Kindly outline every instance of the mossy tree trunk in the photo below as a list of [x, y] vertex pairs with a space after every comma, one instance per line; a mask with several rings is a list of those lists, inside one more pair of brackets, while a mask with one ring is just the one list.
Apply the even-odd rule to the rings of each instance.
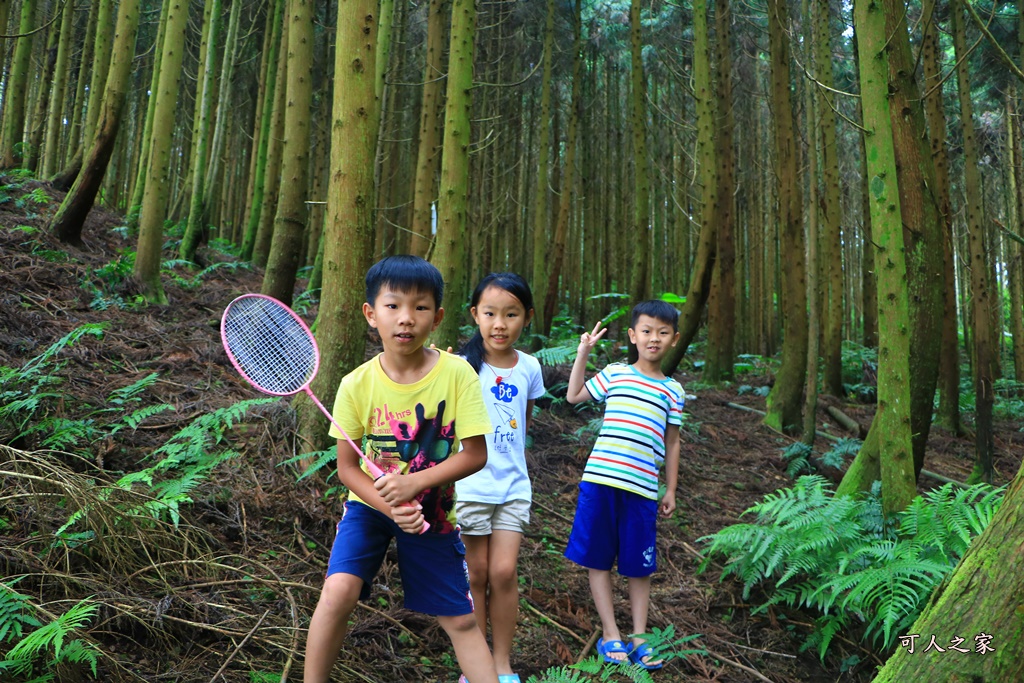
[[[841, 229], [842, 209], [840, 198], [839, 150], [837, 143], [834, 82], [829, 4], [824, 2], [813, 2], [813, 26], [815, 75], [821, 85], [816, 89], [818, 130], [820, 135], [822, 189], [820, 199], [820, 271], [822, 278], [819, 287], [824, 290], [826, 304], [820, 313], [823, 327], [821, 355], [823, 362], [823, 386], [826, 393], [839, 397], [844, 395], [842, 376], [842, 344], [844, 316], [842, 246], [845, 240]], [[852, 232], [847, 232], [846, 239], [850, 238]]]
[[[543, 49], [543, 76], [541, 82], [541, 98], [539, 131], [532, 233], [532, 281], [539, 290], [538, 283], [547, 282], [547, 264], [549, 231], [549, 217], [548, 202], [550, 163], [550, 143], [551, 127], [547, 124], [551, 120], [552, 106], [552, 70], [554, 35], [555, 0], [547, 0], [545, 29]], [[546, 307], [542, 298], [547, 291], [539, 291], [534, 293], [535, 299], [535, 312], [533, 324], [540, 334], [546, 335], [550, 333], [551, 321], [544, 318]]]
[[946, 125], [943, 109], [942, 71], [939, 63], [941, 47], [934, 0], [922, 0], [922, 11], [924, 28], [921, 50], [921, 59], [925, 80], [925, 113], [928, 126], [931, 153], [935, 169], [935, 187], [934, 192], [943, 231], [943, 268], [945, 280], [943, 295], [944, 316], [942, 322], [942, 337], [938, 376], [939, 403], [936, 413], [936, 421], [953, 434], [961, 432], [959, 401], [960, 369], [957, 332], [956, 297], [954, 270], [952, 209], [950, 199], [949, 159], [946, 147]]
[[[630, 32], [631, 62], [629, 99], [631, 107], [630, 116], [633, 145], [633, 167], [634, 176], [633, 191], [634, 213], [632, 218], [633, 232], [633, 257], [630, 270], [630, 286], [629, 293], [634, 303], [650, 298], [652, 291], [651, 265], [652, 235], [650, 216], [650, 177], [646, 135], [647, 113], [647, 80], [644, 72], [641, 15], [642, 0], [632, 0], [630, 6]], [[631, 346], [631, 359], [636, 352]]]
[[160, 18], [165, 24], [165, 37], [157, 90], [153, 95], [156, 99], [154, 111], [149, 161], [139, 220], [139, 234], [134, 273], [142, 288], [144, 297], [151, 303], [167, 304], [167, 298], [160, 279], [161, 251], [163, 240], [163, 228], [170, 195], [172, 162], [171, 155], [177, 105], [185, 46], [185, 33], [188, 22], [188, 3], [183, 0], [171, 0], [167, 14]]
[[[374, 163], [380, 112], [379, 102], [375, 94], [375, 69], [377, 25], [377, 0], [338, 0], [334, 72], [336, 81], [346, 86], [333, 88], [333, 106], [331, 118], [331, 157], [326, 212], [321, 300], [315, 330], [322, 354], [320, 369], [311, 387], [315, 395], [327, 398], [333, 396], [343, 376], [363, 362], [366, 342], [366, 326], [361, 310], [365, 295], [364, 276], [371, 263], [373, 245]], [[322, 448], [328, 448], [327, 421], [307, 397], [295, 399], [300, 421], [300, 431], [308, 441]]]
[[715, 95], [712, 84], [710, 48], [706, 0], [695, 0], [693, 7], [694, 46], [693, 63], [693, 77], [697, 125], [697, 170], [699, 174], [702, 197], [700, 217], [701, 228], [686, 294], [679, 321], [680, 340], [663, 359], [662, 370], [669, 376], [674, 373], [697, 333], [712, 288], [717, 248], [717, 225], [715, 219], [715, 205], [717, 200], [718, 174], [714, 129], [715, 125]]
[[423, 75], [423, 91], [421, 103], [414, 195], [414, 203], [412, 215], [410, 253], [423, 257], [427, 256], [433, 243], [432, 228], [432, 209], [437, 196], [437, 177], [440, 165], [440, 140], [445, 79], [443, 58], [446, 23], [445, 16], [446, 0], [430, 0], [428, 10], [426, 46], [426, 60]]
[[459, 329], [463, 322], [463, 311], [466, 300], [466, 254], [469, 177], [469, 147], [471, 139], [471, 95], [473, 84], [473, 63], [476, 27], [476, 9], [474, 0], [453, 0], [449, 50], [449, 62], [438, 209], [437, 237], [432, 259], [444, 278], [446, 314], [436, 333], [437, 347], [458, 346]]
[[704, 381], [713, 383], [732, 379], [734, 372], [736, 337], [736, 243], [734, 210], [735, 176], [735, 158], [733, 146], [734, 120], [732, 90], [732, 67], [730, 37], [731, 14], [729, 0], [718, 0], [715, 11], [717, 79], [714, 155], [717, 171], [713, 188], [717, 244], [712, 289], [708, 305], [708, 341], [705, 352]]
[[[282, 30], [272, 101], [271, 122], [267, 144], [266, 162], [263, 183], [262, 201], [260, 206], [251, 259], [253, 265], [261, 268], [267, 266], [274, 229], [274, 224], [280, 193], [285, 113], [287, 106], [287, 94], [286, 89], [288, 41], [288, 31]], [[286, 23], [284, 16], [281, 24]], [[287, 1], [285, 16], [287, 15]]]
[[205, 24], [205, 34], [201, 51], [201, 73], [197, 78], [196, 104], [193, 121], [193, 158], [190, 170], [191, 186], [189, 208], [185, 231], [179, 247], [179, 258], [188, 261], [193, 261], [205, 227], [205, 198], [204, 191], [207, 180], [205, 175], [210, 135], [210, 124], [214, 85], [214, 75], [221, 18], [221, 0], [206, 0]]
[[314, 18], [313, 0], [289, 0], [288, 27], [287, 107], [285, 114], [285, 129], [281, 187], [267, 269], [261, 291], [290, 305], [302, 251], [302, 240], [306, 227], [308, 214], [306, 206], [310, 142], [310, 110], [312, 103], [313, 26]]
[[[1024, 238], [1024, 229], [1021, 224], [1024, 219], [1024, 180], [1021, 175], [1021, 156], [1020, 125], [1017, 119], [1017, 104], [1019, 96], [1019, 86], [1012, 86], [1007, 95], [1007, 147], [1008, 157], [1007, 164], [1008, 206], [1012, 209], [1010, 213], [1010, 225], [1017, 235]], [[1009, 244], [1010, 312], [1010, 327], [1012, 338], [1012, 347], [1015, 381], [1024, 383], [1024, 243], [1013, 241]], [[1021, 26], [1024, 30], [1024, 12], [1021, 16]]]
[[[139, 156], [137, 160], [137, 169], [131, 197], [129, 202], [128, 221], [130, 226], [137, 225], [139, 214], [143, 200], [151, 155], [152, 129], [160, 72], [160, 68], [167, 25], [166, 21], [159, 21], [158, 26], [158, 31], [153, 49], [154, 57], [146, 108], [146, 114], [143, 126], [141, 143]], [[164, 0], [160, 16], [166, 16], [173, 0]], [[96, 37], [99, 39], [99, 28]]]
[[13, 56], [5, 84], [4, 93], [2, 144], [0, 151], [0, 168], [14, 168], [24, 161], [21, 149], [24, 131], [26, 105], [28, 98], [29, 71], [33, 37], [32, 32], [36, 0], [23, 0], [21, 8], [18, 32], [20, 36], [15, 40]]
[[63, 133], [64, 105], [66, 100], [65, 90], [69, 75], [71, 40], [74, 29], [73, 19], [74, 11], [73, 4], [65, 4], [62, 8], [57, 52], [48, 110], [41, 167], [41, 176], [47, 178], [53, 175], [58, 167], [60, 144]]
[[250, 210], [242, 242], [241, 257], [246, 260], [252, 259], [259, 227], [265, 189], [265, 181], [273, 118], [274, 106], [277, 99], [276, 95], [279, 55], [281, 47], [283, 28], [283, 19], [286, 0], [275, 0], [273, 12], [268, 15], [268, 41], [263, 76], [264, 83], [261, 108], [257, 125], [259, 133], [256, 143], [254, 168], [251, 180], [252, 188], [249, 201]]
[[884, 9], [874, 0], [857, 0], [853, 11], [859, 43], [859, 66], [865, 134], [865, 143], [875, 254], [879, 309], [878, 404], [873, 426], [879, 443], [883, 512], [892, 514], [906, 508], [916, 492], [912, 453], [910, 410], [910, 325], [906, 265], [904, 258], [903, 228], [888, 98], [888, 60], [886, 52], [887, 35]]
[[581, 94], [583, 60], [581, 4], [583, 0], [575, 0], [572, 22], [574, 33], [572, 67], [572, 99], [570, 106], [563, 179], [558, 214], [553, 241], [547, 245], [547, 259], [551, 262], [545, 287], [546, 294], [543, 299], [544, 311], [542, 319], [549, 322], [546, 332], [550, 332], [550, 323], [554, 317], [562, 288], [559, 285], [565, 259], [566, 242], [569, 229], [570, 216], [574, 195], [578, 133], [583, 105]]
[[766, 401], [765, 423], [777, 431], [801, 426], [802, 395], [806, 369], [806, 357], [808, 345], [807, 304], [801, 186], [797, 174], [797, 158], [793, 107], [790, 85], [790, 48], [787, 30], [789, 26], [788, 10], [784, 0], [770, 0], [768, 18], [771, 72], [771, 98], [773, 109], [779, 215], [781, 234], [782, 282], [781, 303], [784, 337], [781, 366]]
[[49, 228], [62, 242], [76, 244], [81, 243], [81, 232], [86, 217], [92, 206], [107, 169], [115, 144], [122, 119], [122, 111], [129, 87], [140, 15], [139, 0], [122, 0], [119, 7], [116, 26], [114, 51], [103, 98], [103, 106], [95, 138], [90, 144], [82, 169], [51, 221]]
[[[934, 592], [924, 609], [906, 635], [918, 635], [896, 650], [876, 676], [873, 683], [903, 683], [909, 681], [933, 681], [945, 683], [999, 683], [1024, 680], [1024, 665], [1021, 618], [1021, 606], [1024, 602], [1024, 572], [1020, 571], [1021, 546], [1024, 539], [1024, 467], [1008, 487], [999, 509], [983, 533], [974, 540], [949, 579]], [[957, 646], [970, 652], [923, 652], [933, 634], [940, 646], [948, 647], [954, 637], [965, 639]], [[980, 649], [982, 642], [994, 649], [984, 652]], [[910, 651], [909, 642], [914, 644], [914, 652]]]
[[973, 383], [975, 394], [975, 466], [967, 482], [983, 481], [991, 483], [993, 478], [993, 406], [994, 402], [993, 363], [998, 343], [993, 337], [992, 312], [992, 296], [982, 202], [983, 192], [979, 162], [979, 151], [974, 122], [967, 62], [967, 45], [962, 4], [958, 0], [952, 3], [950, 17], [957, 67], [957, 78], [963, 146], [965, 205], [969, 249], [972, 304], [971, 313], [974, 324], [974, 344]]

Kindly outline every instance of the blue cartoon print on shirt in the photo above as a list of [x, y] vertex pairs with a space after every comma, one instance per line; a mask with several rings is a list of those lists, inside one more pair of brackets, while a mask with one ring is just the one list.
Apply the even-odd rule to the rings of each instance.
[[498, 400], [506, 403], [510, 403], [519, 391], [515, 385], [507, 384], [503, 382], [499, 382], [495, 386], [490, 388], [490, 390]]

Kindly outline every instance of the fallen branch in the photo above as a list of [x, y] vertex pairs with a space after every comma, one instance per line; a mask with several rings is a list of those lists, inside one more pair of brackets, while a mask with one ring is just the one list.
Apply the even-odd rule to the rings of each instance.
[[[952, 479], [931, 471], [922, 468], [919, 473], [944, 483], [950, 483], [960, 487], [967, 487], [965, 483]], [[725, 405], [732, 408], [755, 413], [761, 415], [766, 415], [763, 411], [738, 404], [726, 401]], [[819, 431], [815, 431], [816, 435], [834, 441], [838, 441], [839, 437]], [[772, 429], [777, 433], [782, 433]]]
[[866, 435], [866, 429], [858, 422], [838, 408], [834, 406], [826, 406], [826, 412], [832, 417], [843, 427], [848, 431], [857, 434], [858, 438], [863, 439]]
[[257, 622], [230, 654], [210, 680], [210, 683], [215, 683], [216, 680], [226, 668], [245, 644], [247, 643], [252, 636], [259, 628], [270, 612], [268, 608]]
[[587, 641], [570, 629], [556, 621], [551, 617], [545, 614], [531, 604], [528, 599], [523, 598], [522, 603], [526, 608], [542, 619], [550, 623], [557, 628], [570, 636], [582, 644], [586, 645]]
[[750, 667], [729, 659], [706, 648], [704, 648], [707, 654], [726, 663], [746, 672], [767, 683], [773, 683], [771, 680], [756, 670]]

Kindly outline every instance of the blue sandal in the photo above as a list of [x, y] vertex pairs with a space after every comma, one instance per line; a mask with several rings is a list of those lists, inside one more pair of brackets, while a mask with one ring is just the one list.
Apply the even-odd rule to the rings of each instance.
[[[598, 654], [603, 656], [604, 662], [608, 662], [620, 664], [628, 662], [629, 650], [621, 640], [615, 640], [605, 641], [602, 639], [598, 639], [596, 647]], [[613, 653], [621, 653], [627, 655], [626, 658], [618, 659], [609, 656]]]
[[655, 656], [654, 650], [648, 643], [644, 642], [637, 646], [630, 648], [628, 655], [629, 661], [641, 667], [646, 670], [656, 670], [662, 668], [664, 664], [663, 660], [655, 664], [650, 664], [644, 661], [644, 657], [651, 657]]

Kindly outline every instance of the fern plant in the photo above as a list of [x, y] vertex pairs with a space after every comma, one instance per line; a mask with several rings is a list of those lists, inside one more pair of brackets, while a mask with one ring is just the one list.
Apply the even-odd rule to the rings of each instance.
[[716, 556], [725, 560], [721, 578], [733, 576], [742, 581], [745, 600], [756, 585], [766, 584], [767, 600], [754, 611], [763, 611], [773, 605], [807, 608], [820, 613], [816, 630], [803, 646], [816, 648], [823, 659], [836, 632], [858, 624], [863, 639], [888, 649], [897, 635], [913, 623], [933, 589], [950, 574], [974, 537], [981, 533], [994, 516], [1004, 491], [982, 484], [960, 490], [948, 484], [914, 500], [910, 507], [887, 521], [882, 515], [878, 483], [869, 496], [835, 498], [826, 479], [816, 475], [800, 477], [792, 488], [776, 491], [743, 513], [756, 517], [751, 523], [733, 525], [701, 540], [708, 545], [702, 572]]
[[[55, 619], [43, 625], [32, 613], [35, 609], [29, 598], [15, 591], [10, 584], [0, 582], [0, 642], [6, 641], [15, 643], [0, 662], [0, 674], [23, 677], [34, 676], [36, 681], [52, 680], [58, 665], [70, 663], [85, 664], [96, 677], [99, 654], [97, 649], [87, 641], [72, 637], [76, 631], [81, 630], [97, 614], [98, 606], [89, 600], [83, 600]], [[30, 632], [27, 627], [34, 627]]]

